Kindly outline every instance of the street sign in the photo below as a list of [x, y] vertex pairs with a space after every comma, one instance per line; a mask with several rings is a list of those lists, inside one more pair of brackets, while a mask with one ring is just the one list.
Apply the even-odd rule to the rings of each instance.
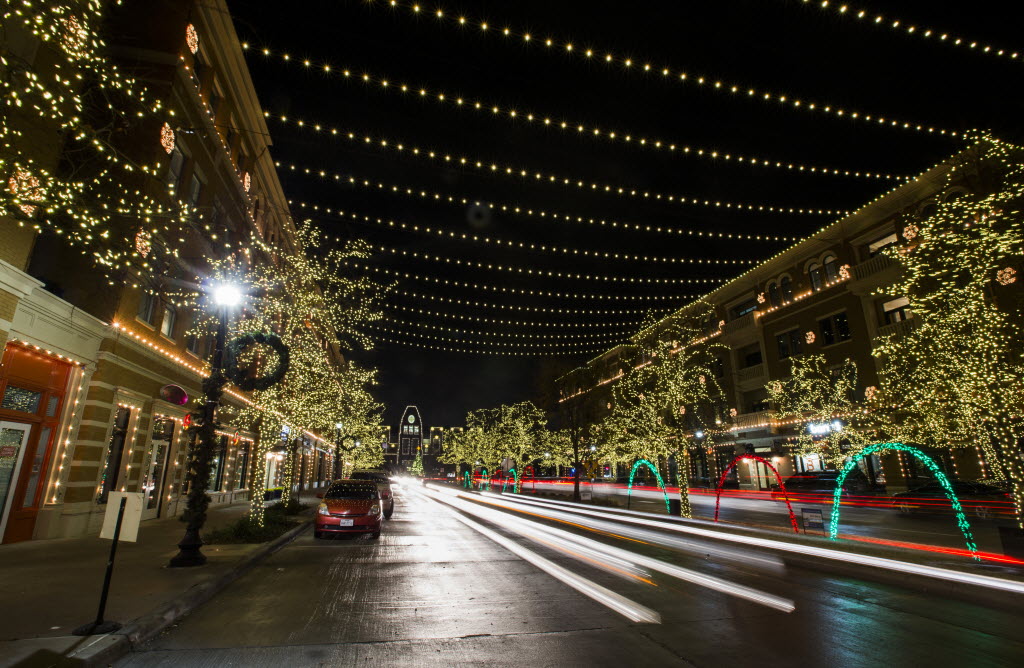
[[825, 530], [823, 515], [821, 509], [814, 509], [802, 508], [801, 511], [804, 533], [808, 533], [808, 531], [820, 531], [824, 536]]
[[99, 538], [113, 539], [118, 519], [118, 514], [121, 498], [126, 498], [126, 502], [123, 519], [121, 524], [119, 541], [136, 542], [143, 509], [143, 493], [110, 492], [108, 498], [102, 529]]
[[583, 501], [588, 502], [592, 501], [592, 488], [589, 486], [584, 487], [581, 483], [580, 490], [580, 500]]

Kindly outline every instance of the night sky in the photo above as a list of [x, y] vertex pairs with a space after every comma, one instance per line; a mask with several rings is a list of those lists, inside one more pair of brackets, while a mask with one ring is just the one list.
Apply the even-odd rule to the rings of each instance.
[[[800, 238], [832, 222], [837, 216], [697, 206], [653, 199], [654, 193], [767, 207], [852, 210], [898, 184], [892, 180], [816, 174], [692, 156], [697, 149], [859, 172], [914, 176], [963, 146], [960, 140], [802, 110], [744, 94], [747, 88], [948, 130], [987, 128], [1006, 139], [1021, 141], [1023, 59], [998, 58], [845, 17], [795, 0], [721, 0], [717, 2], [485, 1], [423, 5], [419, 15], [381, 0], [327, 0], [269, 4], [229, 0], [240, 38], [249, 44], [249, 65], [263, 109], [289, 122], [267, 120], [282, 182], [296, 219], [312, 217], [334, 237], [362, 237], [376, 246], [446, 258], [444, 263], [380, 253], [369, 265], [443, 282], [401, 278], [385, 302], [386, 326], [405, 334], [371, 331], [380, 336], [433, 346], [474, 350], [524, 350], [497, 344], [542, 343], [543, 357], [515, 357], [433, 350], [380, 342], [373, 351], [349, 351], [350, 356], [381, 369], [379, 396], [393, 425], [407, 404], [417, 404], [428, 425], [461, 425], [467, 410], [526, 399], [542, 402], [556, 377], [624, 339], [645, 321], [687, 303], [790, 244], [776, 241], [707, 238], [699, 232]], [[1022, 46], [1009, 3], [876, 2], [851, 5], [852, 10], [896, 12], [892, 18], [1011, 50]], [[361, 222], [363, 216], [456, 233], [581, 251], [571, 256], [450, 239]], [[605, 227], [478, 207], [476, 201], [610, 221]], [[459, 261], [588, 275], [590, 279], [540, 277], [455, 265]], [[457, 164], [460, 156], [530, 172], [526, 179]], [[582, 257], [583, 250], [676, 259], [676, 263]], [[502, 288], [605, 296], [613, 299], [562, 298], [501, 292]], [[592, 182], [652, 193], [651, 197], [627, 197], [591, 190]], [[639, 137], [692, 148], [691, 155], [636, 145]], [[675, 235], [609, 227], [610, 222], [694, 231]], [[357, 142], [308, 129], [316, 123], [358, 135]], [[536, 171], [574, 180], [570, 186], [534, 180]], [[629, 283], [630, 278], [712, 281], [668, 284]], [[498, 292], [442, 284], [445, 279], [497, 287]], [[381, 190], [378, 183], [413, 189], [414, 196]], [[684, 260], [743, 260], [742, 264], [695, 264]], [[593, 309], [604, 313], [529, 311], [520, 309]], [[458, 317], [535, 322], [513, 326]], [[475, 101], [502, 109], [500, 115], [472, 108]], [[586, 133], [556, 128], [563, 121], [588, 128]], [[345, 211], [345, 217], [323, 214], [324, 207]], [[349, 185], [349, 175], [375, 186]]]

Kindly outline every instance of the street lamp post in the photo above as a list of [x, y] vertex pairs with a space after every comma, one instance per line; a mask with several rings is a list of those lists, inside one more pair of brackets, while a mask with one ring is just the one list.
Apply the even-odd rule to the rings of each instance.
[[199, 533], [205, 522], [210, 499], [206, 489], [210, 476], [212, 455], [216, 447], [216, 411], [223, 393], [223, 387], [227, 382], [223, 373], [224, 353], [226, 344], [229, 310], [242, 302], [242, 293], [237, 286], [225, 283], [215, 286], [210, 293], [211, 299], [218, 310], [218, 324], [215, 336], [215, 344], [210, 374], [203, 382], [205, 400], [201, 414], [201, 424], [197, 427], [198, 437], [187, 470], [189, 485], [187, 506], [182, 518], [187, 524], [183, 539], [178, 543], [179, 553], [170, 560], [169, 567], [185, 567], [200, 566], [206, 563], [206, 558], [201, 551], [202, 541]]

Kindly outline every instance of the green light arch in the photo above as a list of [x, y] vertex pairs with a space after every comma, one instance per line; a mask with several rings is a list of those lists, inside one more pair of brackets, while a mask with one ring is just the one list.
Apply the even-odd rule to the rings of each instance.
[[661, 476], [655, 465], [645, 459], [640, 459], [632, 467], [629, 479], [629, 484], [627, 490], [627, 500], [629, 499], [635, 475], [638, 468], [642, 465], [646, 465], [655, 475], [659, 486], [663, 493], [667, 512], [671, 514], [669, 499], [665, 485]]
[[840, 516], [840, 503], [843, 485], [847, 476], [861, 459], [881, 451], [890, 450], [897, 450], [911, 454], [923, 463], [932, 473], [943, 489], [956, 515], [958, 525], [965, 539], [967, 549], [972, 555], [975, 560], [980, 560], [977, 554], [977, 547], [967, 518], [948, 478], [934, 460], [918, 448], [898, 442], [890, 442], [868, 446], [846, 462], [836, 482], [830, 526], [830, 538], [836, 541], [838, 534], [838, 528]]
[[[508, 472], [513, 474], [515, 482], [513, 490], [514, 493], [519, 493], [521, 490], [521, 486], [520, 477], [518, 472], [515, 468], [511, 468]], [[504, 478], [501, 493], [504, 493], [506, 488], [507, 482], [507, 478]]]

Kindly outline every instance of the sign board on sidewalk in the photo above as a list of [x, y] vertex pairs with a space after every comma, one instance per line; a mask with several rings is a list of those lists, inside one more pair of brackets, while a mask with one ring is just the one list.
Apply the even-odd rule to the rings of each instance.
[[582, 484], [580, 487], [580, 499], [587, 502], [592, 501], [592, 490], [589, 486], [585, 487]]
[[815, 509], [801, 508], [802, 522], [805, 534], [809, 531], [820, 531], [824, 536], [825, 530], [823, 515], [821, 509]]
[[119, 538], [119, 541], [136, 542], [143, 508], [144, 493], [110, 492], [108, 496], [105, 515], [100, 538], [113, 539], [121, 498], [126, 496], [127, 500]]

